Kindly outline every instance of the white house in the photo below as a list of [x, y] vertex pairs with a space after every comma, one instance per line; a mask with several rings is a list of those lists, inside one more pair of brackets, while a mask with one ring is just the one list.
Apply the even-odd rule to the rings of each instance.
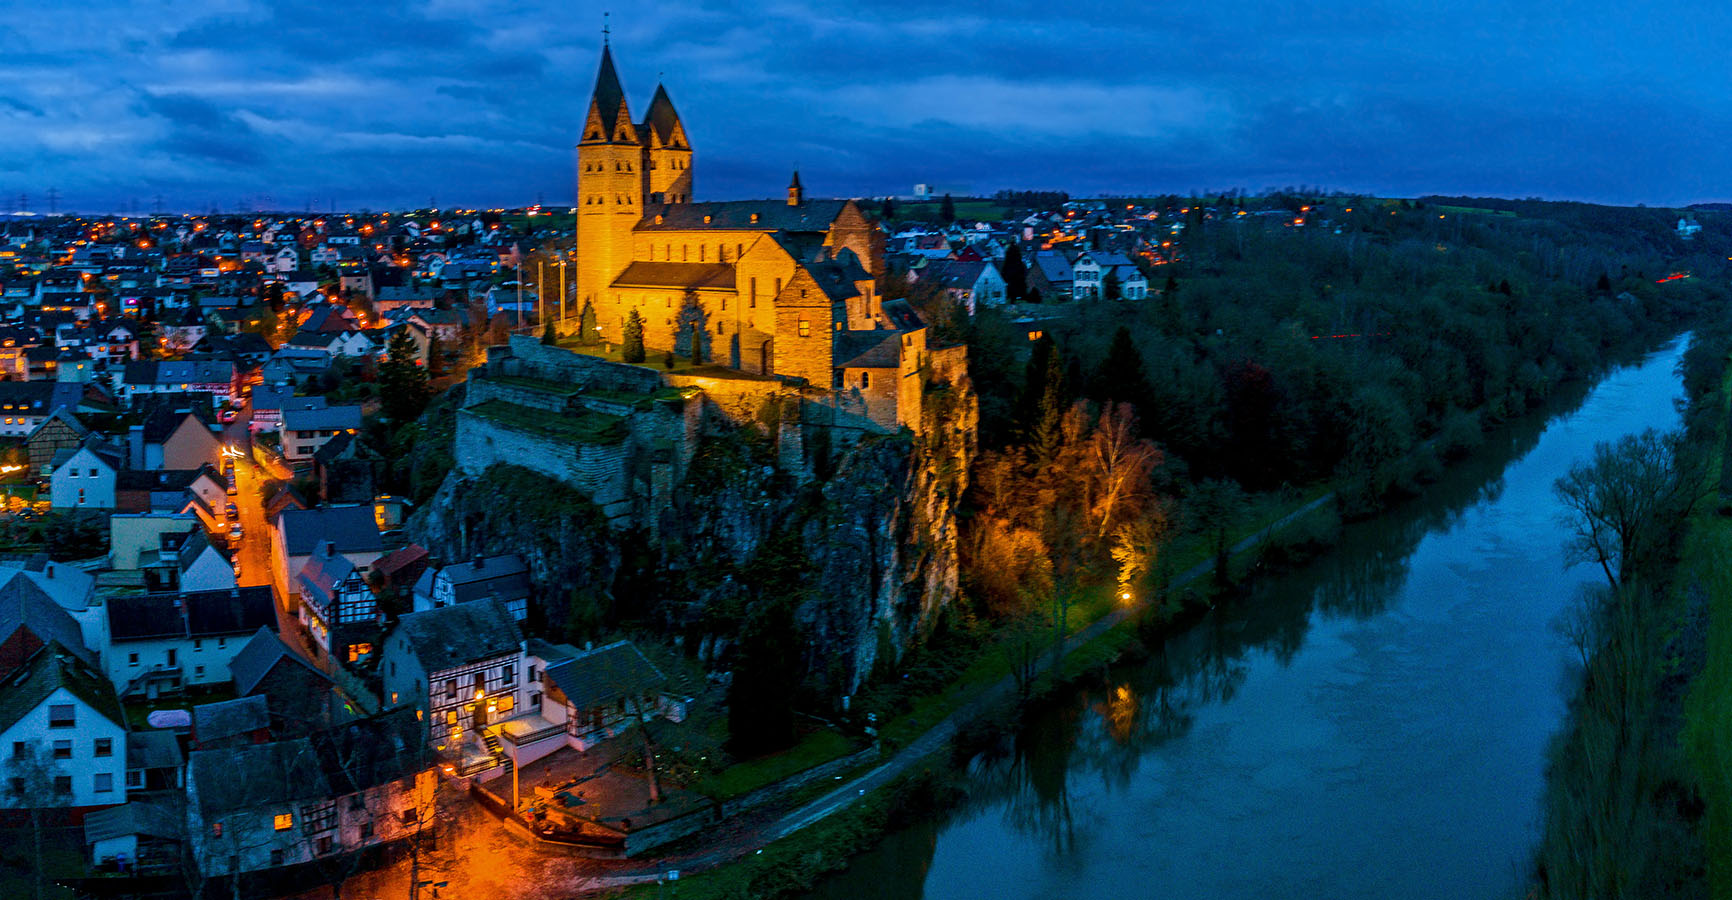
[[337, 553], [344, 555], [364, 577], [384, 553], [383, 542], [372, 505], [306, 509], [286, 508], [277, 515], [272, 533], [273, 573], [279, 592], [286, 598], [297, 596], [300, 589], [299, 575], [307, 562], [325, 541], [333, 543]]
[[103, 443], [100, 435], [91, 434], [77, 450], [62, 450], [51, 464], [50, 489], [51, 506], [56, 509], [111, 509], [115, 507], [117, 474], [121, 468], [120, 454]]
[[443, 756], [456, 762], [459, 774], [468, 774], [497, 766], [503, 757], [485, 744], [483, 736], [488, 725], [517, 716], [529, 697], [525, 645], [514, 619], [500, 602], [485, 600], [404, 615], [385, 637], [379, 665], [386, 706], [410, 705], [425, 727], [427, 739]]
[[88, 808], [122, 803], [125, 799], [126, 733], [125, 716], [113, 689], [101, 674], [59, 643], [51, 642], [39, 649], [22, 668], [0, 683], [0, 748], [4, 748], [5, 805], [14, 808], [41, 806]]
[[357, 404], [316, 408], [285, 408], [282, 412], [282, 449], [284, 458], [292, 462], [309, 462], [323, 445], [339, 434], [358, 432], [362, 423], [362, 409]]
[[114, 596], [105, 601], [108, 645], [98, 649], [105, 670], [121, 696], [155, 697], [191, 686], [216, 686], [232, 681], [230, 662], [260, 627], [276, 628], [275, 602], [269, 585], [225, 590]]
[[281, 428], [284, 409], [323, 409], [329, 404], [324, 396], [295, 396], [292, 387], [270, 386], [262, 385], [254, 389], [251, 399], [252, 415], [248, 426], [253, 433], [272, 432]]
[[517, 554], [506, 554], [492, 557], [475, 556], [470, 562], [425, 570], [415, 584], [413, 591], [413, 608], [418, 612], [484, 599], [497, 600], [504, 604], [515, 620], [520, 622], [526, 619], [531, 587], [527, 566]]

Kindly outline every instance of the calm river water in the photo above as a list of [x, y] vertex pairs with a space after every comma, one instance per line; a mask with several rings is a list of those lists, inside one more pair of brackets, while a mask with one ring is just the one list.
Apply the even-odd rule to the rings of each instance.
[[1686, 344], [1680, 339], [1498, 434], [1421, 498], [1347, 531], [1340, 547], [1307, 567], [1260, 581], [1249, 597], [1217, 612], [1147, 662], [1116, 669], [1105, 686], [1072, 692], [1032, 719], [997, 758], [975, 761], [967, 804], [943, 821], [917, 824], [892, 834], [812, 894], [825, 900], [1154, 897], [1221, 898], [1497, 898], [1517, 894], [1537, 840], [1546, 746], [1563, 721], [1574, 653], [1550, 624], [1579, 585], [1599, 578], [1597, 570], [1563, 565], [1564, 532], [1552, 482], [1601, 442], [1649, 428], [1676, 428], [1681, 387], [1675, 369]]

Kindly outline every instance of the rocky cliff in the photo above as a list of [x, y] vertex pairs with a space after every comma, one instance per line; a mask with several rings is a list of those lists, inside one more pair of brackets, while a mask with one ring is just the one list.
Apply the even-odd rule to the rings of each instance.
[[[577, 637], [587, 622], [570, 629], [573, 590], [598, 600], [606, 624], [630, 622], [680, 639], [726, 668], [726, 654], [711, 654], [731, 639], [750, 603], [760, 602], [766, 588], [752, 576], [772, 542], [795, 549], [803, 576], [769, 588], [797, 594], [811, 686], [830, 698], [854, 691], [886, 652], [899, 657], [956, 595], [958, 579], [956, 510], [975, 448], [977, 402], [965, 376], [929, 389], [921, 430], [868, 438], [813, 469], [830, 474], [816, 478], [785, 468], [774, 441], [755, 425], [719, 426], [708, 431], [653, 540], [644, 531], [616, 532], [581, 493], [526, 469], [496, 465], [479, 478], [453, 473], [409, 524], [409, 535], [443, 560], [506, 552], [523, 554], [539, 589], [533, 624], [555, 638]], [[807, 435], [808, 449], [826, 444]]]

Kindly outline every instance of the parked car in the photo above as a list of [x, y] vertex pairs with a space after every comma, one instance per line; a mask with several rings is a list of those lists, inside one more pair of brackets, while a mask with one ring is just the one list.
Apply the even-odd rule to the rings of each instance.
[[231, 545], [238, 545], [243, 536], [243, 526], [238, 522], [231, 524], [228, 530], [228, 537]]

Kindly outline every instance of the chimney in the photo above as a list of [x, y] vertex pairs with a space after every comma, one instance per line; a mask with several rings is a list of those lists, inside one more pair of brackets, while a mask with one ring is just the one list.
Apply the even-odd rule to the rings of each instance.
[[484, 568], [485, 557], [480, 554], [475, 554], [472, 560], [473, 567], [478, 570]]

